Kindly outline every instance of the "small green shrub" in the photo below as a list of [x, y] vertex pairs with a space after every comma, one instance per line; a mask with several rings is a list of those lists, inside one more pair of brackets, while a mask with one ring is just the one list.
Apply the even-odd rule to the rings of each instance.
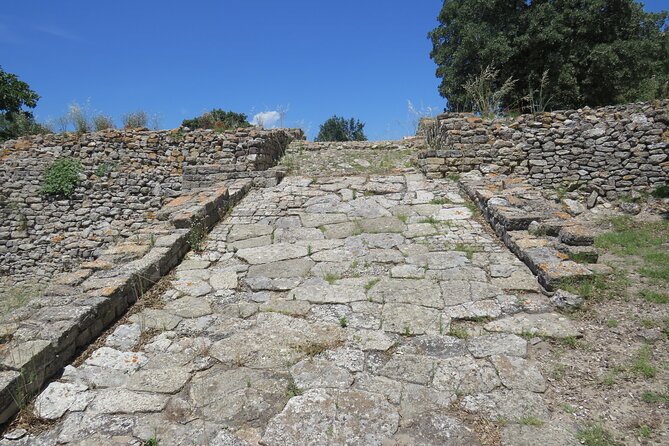
[[68, 197], [72, 195], [76, 187], [80, 182], [79, 175], [83, 172], [83, 168], [81, 164], [78, 160], [70, 158], [58, 158], [45, 171], [43, 177], [42, 192], [51, 195], [63, 195]]
[[203, 221], [198, 219], [194, 221], [191, 225], [189, 232], [187, 236], [187, 242], [192, 250], [196, 252], [201, 252], [203, 249], [203, 245], [207, 232]]
[[669, 198], [669, 185], [661, 185], [656, 188], [652, 193], [653, 196], [657, 198]]
[[234, 130], [238, 128], [247, 127], [251, 125], [247, 119], [247, 115], [243, 113], [239, 113], [231, 111], [225, 111], [221, 109], [214, 109], [209, 112], [207, 112], [200, 116], [192, 119], [187, 119], [182, 122], [182, 126], [194, 129], [200, 128], [207, 129], [214, 129], [219, 131], [230, 130]]

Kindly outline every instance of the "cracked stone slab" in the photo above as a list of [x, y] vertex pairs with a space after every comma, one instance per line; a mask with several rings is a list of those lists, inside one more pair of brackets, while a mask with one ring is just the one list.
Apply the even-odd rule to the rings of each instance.
[[294, 444], [355, 444], [380, 445], [397, 431], [399, 424], [399, 413], [383, 396], [358, 390], [342, 390], [314, 389], [294, 398], [290, 399], [284, 410], [270, 421], [261, 441], [268, 446]]
[[458, 419], [444, 414], [436, 413], [428, 413], [421, 416], [406, 426], [402, 426], [394, 436], [391, 441], [384, 443], [384, 446], [429, 446], [438, 445], [461, 446], [474, 446], [481, 445], [474, 432]]
[[470, 356], [459, 356], [440, 360], [436, 368], [433, 384], [435, 389], [463, 395], [475, 393], [489, 392], [502, 385], [495, 369], [488, 361], [475, 359]]
[[35, 399], [35, 414], [40, 418], [48, 420], [55, 420], [61, 418], [68, 410], [75, 411], [83, 411], [88, 405], [93, 398], [93, 394], [85, 391], [89, 389], [86, 385], [57, 382], [53, 382]]
[[462, 400], [460, 407], [467, 412], [479, 414], [493, 420], [501, 418], [514, 422], [526, 417], [536, 417], [543, 420], [548, 420], [550, 415], [546, 405], [541, 395], [533, 392], [520, 390], [499, 390], [492, 392], [465, 396]]
[[290, 372], [297, 386], [303, 389], [320, 388], [346, 388], [350, 387], [354, 380], [352, 374], [347, 370], [337, 366], [331, 361], [321, 358], [306, 358], [291, 367]]
[[399, 303], [412, 304], [435, 308], [439, 309], [445, 307], [441, 295], [441, 290], [439, 286], [436, 282], [422, 279], [401, 279], [383, 278], [368, 291], [367, 296], [372, 302], [387, 303]]
[[178, 392], [186, 383], [190, 377], [189, 370], [184, 368], [167, 368], [163, 369], [142, 369], [132, 375], [129, 379], [126, 385], [127, 389], [142, 392], [150, 392], [172, 394]]
[[196, 374], [192, 379], [189, 391], [189, 396], [194, 405], [200, 409], [205, 420], [213, 421], [226, 424], [238, 428], [248, 423], [256, 425], [266, 422], [283, 408], [286, 402], [289, 383], [289, 377], [286, 373], [282, 373], [266, 370], [258, 370], [242, 367], [227, 370], [219, 365], [210, 369]]
[[523, 358], [527, 356], [527, 341], [517, 335], [505, 333], [494, 333], [490, 334], [471, 338], [467, 341], [467, 347], [472, 355], [477, 358], [482, 358], [495, 355], [502, 355], [522, 357]]
[[542, 393], [547, 390], [547, 385], [543, 377], [537, 367], [526, 360], [522, 358], [502, 355], [496, 355], [489, 358], [497, 370], [499, 376], [503, 385], [509, 389], [513, 389], [528, 390], [533, 392]]
[[437, 309], [424, 307], [410, 304], [393, 303], [389, 303], [384, 305], [382, 312], [382, 330], [403, 334], [417, 335], [426, 334], [442, 334], [448, 331], [450, 324], [450, 319]]
[[277, 243], [269, 246], [240, 249], [236, 254], [237, 256], [252, 265], [263, 264], [308, 256], [308, 251], [307, 247], [295, 244], [281, 243]]
[[324, 304], [348, 303], [367, 300], [363, 287], [359, 287], [347, 285], [340, 285], [336, 284], [332, 285], [326, 282], [321, 282], [313, 281], [301, 285], [293, 290], [290, 294], [295, 300], [307, 301], [311, 303]]

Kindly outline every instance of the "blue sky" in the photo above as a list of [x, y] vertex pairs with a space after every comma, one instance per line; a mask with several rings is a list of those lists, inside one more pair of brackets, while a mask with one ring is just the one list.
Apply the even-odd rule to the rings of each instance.
[[[243, 112], [250, 116], [282, 107], [287, 110], [284, 125], [307, 128], [311, 140], [320, 124], [334, 114], [357, 118], [366, 123], [365, 131], [370, 139], [394, 139], [411, 133], [411, 118], [406, 101], [412, 101], [417, 109], [431, 107], [441, 110], [445, 103], [438, 93], [434, 65], [429, 56], [431, 46], [426, 34], [436, 26], [441, 0], [264, 0], [188, 1], [160, 0], [99, 2], [79, 1], [23, 1], [6, 2], [0, 12], [0, 63], [5, 70], [16, 74], [42, 96], [34, 115], [42, 122], [66, 114], [69, 104], [90, 102], [90, 109], [111, 115], [118, 125], [124, 113], [140, 109], [159, 116], [162, 128], [175, 128], [184, 120], [214, 107]], [[655, 11], [669, 7], [666, 0], [646, 1], [647, 9]]]

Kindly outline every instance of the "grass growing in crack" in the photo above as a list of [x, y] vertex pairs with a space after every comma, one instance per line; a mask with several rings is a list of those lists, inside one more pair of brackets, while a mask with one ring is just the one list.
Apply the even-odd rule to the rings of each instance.
[[651, 404], [659, 404], [669, 406], [669, 394], [664, 394], [653, 392], [648, 392], [643, 393], [641, 397], [642, 401]]
[[380, 280], [380, 278], [375, 278], [366, 283], [364, 286], [365, 291], [367, 292], [373, 288]]
[[469, 338], [469, 334], [467, 330], [463, 327], [451, 326], [451, 327], [448, 334], [451, 336], [457, 337], [457, 338], [465, 340]]
[[446, 175], [446, 178], [454, 182], [456, 182], [460, 180], [460, 175], [457, 173], [448, 173], [450, 174]]
[[346, 328], [348, 325], [348, 321], [346, 317], [345, 316], [341, 316], [339, 320], [339, 323], [342, 328]]
[[546, 423], [544, 421], [534, 416], [528, 416], [521, 418], [518, 420], [519, 424], [538, 427], [542, 426]]
[[286, 395], [289, 399], [303, 394], [303, 389], [297, 386], [297, 385], [293, 379], [291, 379], [288, 384], [286, 391]]
[[402, 223], [407, 224], [409, 218], [408, 215], [403, 214], [399, 214], [395, 216], [397, 217], [396, 218], [402, 222]]
[[192, 222], [186, 239], [191, 249], [196, 252], [202, 252], [203, 248], [203, 244], [206, 237], [207, 233], [204, 223], [201, 219], [197, 219]]
[[456, 251], [459, 251], [464, 253], [468, 260], [472, 261], [474, 253], [480, 252], [480, 248], [478, 246], [466, 244], [464, 243], [456, 243], [456, 244], [453, 249]]
[[339, 276], [334, 274], [328, 273], [324, 276], [324, 280], [330, 284], [332, 285], [333, 284], [339, 279]]
[[577, 438], [584, 446], [618, 446], [619, 444], [614, 440], [613, 435], [600, 424], [592, 424], [580, 430], [577, 434]]
[[447, 198], [443, 197], [434, 197], [430, 202], [430, 204], [437, 205], [453, 204], [452, 203], [452, 201]]
[[646, 301], [652, 303], [664, 304], [669, 303], [669, 297], [668, 295], [645, 289], [640, 291], [641, 297]]
[[435, 217], [431, 216], [423, 218], [420, 221], [419, 219], [419, 223], [426, 223], [431, 224], [434, 226], [436, 226], [439, 222]]

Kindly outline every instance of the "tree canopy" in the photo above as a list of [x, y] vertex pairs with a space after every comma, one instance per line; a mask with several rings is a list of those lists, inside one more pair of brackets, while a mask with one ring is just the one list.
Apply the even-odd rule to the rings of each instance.
[[338, 117], [335, 115], [324, 122], [320, 127], [319, 132], [315, 140], [320, 142], [329, 141], [363, 141], [367, 140], [363, 130], [365, 124], [356, 119], [352, 118], [348, 120], [342, 117]]
[[641, 4], [633, 0], [445, 0], [438, 18], [440, 23], [429, 35], [433, 44], [431, 56], [437, 65], [436, 76], [442, 79], [438, 91], [447, 99], [449, 110], [463, 110], [470, 106], [464, 84], [491, 65], [499, 71], [499, 83], [511, 78], [516, 81], [513, 91], [504, 98], [503, 106], [518, 109], [524, 108], [523, 100], [530, 90], [538, 88], [543, 74], [547, 73], [544, 94], [551, 98], [551, 108], [571, 108], [586, 105], [595, 106], [640, 100], [650, 100], [667, 94], [669, 78], [669, 37], [666, 12], [646, 13]]
[[6, 72], [0, 66], [0, 141], [32, 133], [42, 133], [48, 131], [35, 121], [31, 112], [23, 108], [35, 108], [40, 97], [38, 94], [32, 90], [26, 82], [20, 80], [16, 75]]

